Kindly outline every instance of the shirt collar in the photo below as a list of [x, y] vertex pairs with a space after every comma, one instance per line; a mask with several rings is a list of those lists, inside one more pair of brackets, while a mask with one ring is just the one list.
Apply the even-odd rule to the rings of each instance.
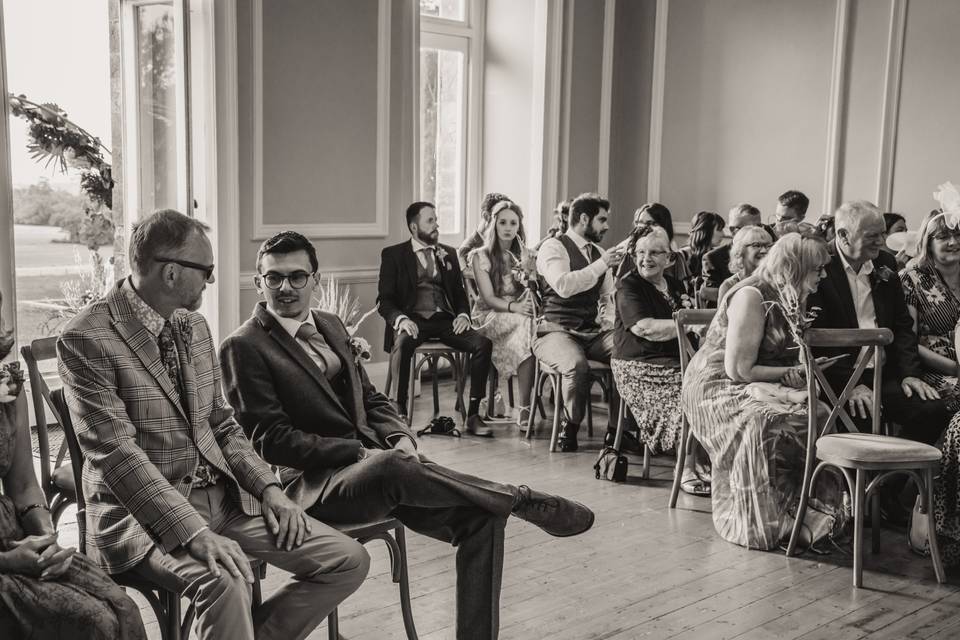
[[837, 254], [840, 258], [844, 267], [845, 271], [848, 271], [858, 277], [861, 276], [869, 276], [874, 270], [874, 265], [873, 260], [869, 260], [861, 266], [859, 273], [854, 270], [852, 266], [848, 261], [843, 253], [838, 246], [836, 248]]
[[308, 312], [306, 319], [302, 321], [292, 318], [288, 318], [280, 316], [276, 313], [267, 305], [266, 308], [267, 312], [274, 317], [283, 329], [292, 337], [296, 338], [298, 331], [303, 324], [308, 324], [313, 325], [316, 329], [316, 326], [312, 312]]
[[575, 232], [572, 228], [568, 228], [568, 229], [565, 233], [577, 246], [582, 252], [585, 246], [594, 244], [588, 240], [584, 237]]
[[435, 250], [437, 245], [428, 245], [422, 242], [417, 238], [411, 235], [411, 243], [414, 254], [424, 249], [430, 248]]
[[167, 320], [143, 300], [132, 284], [129, 277], [124, 280], [122, 288], [130, 303], [134, 313], [135, 318], [156, 338], [159, 336]]

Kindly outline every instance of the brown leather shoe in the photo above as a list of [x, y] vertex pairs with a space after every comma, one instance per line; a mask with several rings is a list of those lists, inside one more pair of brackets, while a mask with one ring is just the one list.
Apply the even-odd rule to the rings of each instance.
[[480, 416], [475, 414], [467, 417], [466, 428], [467, 433], [475, 436], [492, 438], [494, 434], [491, 428], [484, 423]]
[[565, 498], [536, 491], [525, 485], [520, 485], [518, 489], [517, 502], [513, 509], [514, 515], [539, 527], [549, 534], [558, 537], [566, 537], [580, 534], [590, 529], [594, 522], [595, 516], [591, 510], [582, 504]]

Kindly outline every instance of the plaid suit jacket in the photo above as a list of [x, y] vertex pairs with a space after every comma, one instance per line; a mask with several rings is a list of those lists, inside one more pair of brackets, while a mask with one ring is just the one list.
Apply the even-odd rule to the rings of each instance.
[[[229, 493], [244, 514], [260, 515], [259, 496], [276, 478], [267, 464], [256, 454], [223, 399], [216, 351], [205, 319], [198, 313], [178, 311], [172, 320], [179, 357], [186, 407], [176, 401], [177, 393], [162, 361], [156, 340], [137, 318], [119, 283], [106, 297], [87, 307], [67, 325], [57, 342], [59, 370], [64, 383], [65, 395], [84, 456], [82, 489], [86, 498], [87, 553], [110, 574], [128, 570], [142, 560], [154, 545], [166, 553], [178, 548], [206, 524], [189, 502], [190, 483], [184, 477], [192, 474], [202, 457], [225, 476]], [[189, 344], [184, 344], [184, 335], [193, 336]]]

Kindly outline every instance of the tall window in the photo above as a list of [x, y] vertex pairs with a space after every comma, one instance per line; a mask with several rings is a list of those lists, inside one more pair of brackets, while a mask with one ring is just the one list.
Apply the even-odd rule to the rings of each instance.
[[462, 236], [466, 228], [468, 196], [475, 199], [476, 180], [472, 178], [476, 163], [470, 145], [477, 115], [470, 102], [478, 94], [476, 49], [480, 44], [479, 19], [482, 0], [419, 0], [421, 17], [419, 75], [420, 79], [419, 140], [419, 159], [420, 197], [436, 204], [441, 234]]

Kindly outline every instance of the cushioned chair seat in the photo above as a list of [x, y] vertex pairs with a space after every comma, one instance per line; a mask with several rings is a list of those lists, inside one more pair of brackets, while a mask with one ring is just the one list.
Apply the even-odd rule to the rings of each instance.
[[842, 466], [867, 465], [902, 465], [914, 468], [937, 464], [942, 454], [936, 447], [913, 441], [895, 437], [863, 433], [847, 433], [845, 434], [831, 434], [819, 438], [816, 445], [817, 457], [825, 461]]
[[75, 479], [71, 468], [69, 464], [63, 464], [52, 472], [52, 482], [63, 494], [69, 498], [71, 502], [76, 502], [76, 490]]

